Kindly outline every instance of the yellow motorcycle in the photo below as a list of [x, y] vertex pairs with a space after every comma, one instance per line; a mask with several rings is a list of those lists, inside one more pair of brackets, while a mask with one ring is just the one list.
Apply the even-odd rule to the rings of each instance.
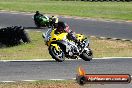
[[76, 34], [77, 39], [82, 43], [80, 44], [76, 43], [71, 39], [70, 38], [68, 35], [68, 33], [59, 33], [61, 34], [56, 33], [56, 29], [48, 29], [48, 31], [47, 32], [42, 34], [43, 37], [46, 45], [48, 46], [49, 53], [52, 57], [54, 59], [59, 62], [61, 62], [65, 60], [65, 58], [78, 59], [78, 57], [82, 58], [83, 60], [88, 61], [92, 60], [93, 53], [92, 52], [92, 51], [89, 46], [89, 41], [84, 35], [80, 34]]

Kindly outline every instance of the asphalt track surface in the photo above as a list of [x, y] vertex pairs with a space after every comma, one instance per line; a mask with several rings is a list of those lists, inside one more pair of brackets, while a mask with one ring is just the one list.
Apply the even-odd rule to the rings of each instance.
[[[101, 37], [120, 38], [118, 39], [127, 39], [131, 40], [132, 38], [132, 23], [124, 22], [102, 21], [91, 19], [77, 19], [71, 18], [59, 17], [60, 20], [67, 22], [70, 26], [70, 28], [74, 31], [78, 33], [81, 33], [94, 36]], [[35, 26], [32, 18], [33, 14], [29, 14], [15, 13], [4, 12], [0, 12], [0, 26], [4, 27], [17, 25], [26, 27], [28, 29], [35, 29]]]
[[11, 81], [28, 80], [40, 80], [57, 79], [71, 79], [76, 77], [77, 70], [79, 66], [81, 66], [85, 69], [87, 73], [91, 74], [95, 73], [106, 74], [110, 73], [117, 74], [128, 74], [132, 75], [132, 58], [129, 59], [125, 58], [123, 59], [119, 58], [117, 59], [95, 59], [89, 62], [81, 60], [67, 60], [63, 62], [57, 62], [53, 60], [54, 61], [48, 60], [50, 61], [20, 61], [4, 62], [0, 62], [0, 81]]
[[[123, 74], [128, 74], [132, 75], [132, 58], [126, 58], [122, 59], [120, 58], [116, 59], [112, 58], [114, 59], [95, 59], [90, 62], [88, 62], [81, 60], [73, 60], [71, 61], [67, 60], [61, 63], [53, 61], [42, 61], [28, 62], [24, 61], [18, 62], [17, 61], [11, 62], [0, 62], [0, 81], [12, 81], [29, 80], [41, 80], [58, 79], [71, 79], [76, 77], [78, 67], [80, 66], [84, 68], [86, 70], [87, 74]], [[112, 86], [116, 86], [122, 88], [132, 88], [132, 85], [130, 84], [104, 84], [106, 85], [101, 85], [98, 87], [96, 88], [104, 88], [102, 87], [109, 88], [116, 88]], [[91, 85], [94, 86], [96, 85]]]
[[[60, 63], [53, 61], [33, 61], [35, 62], [30, 61], [26, 61], [16, 62], [18, 61], [10, 62], [0, 62], [0, 82], [5, 81], [11, 81], [30, 80], [40, 80], [59, 79], [71, 79], [76, 77], [77, 69], [80, 65], [85, 69], [87, 73], [94, 74], [108, 74], [106, 73], [111, 74], [109, 73], [116, 74], [128, 74], [132, 75], [132, 58], [129, 59], [125, 58], [120, 58], [116, 59], [107, 59], [93, 60], [90, 62], [86, 62], [82, 60], [79, 60], [65, 61], [61, 63]], [[132, 23], [116, 22], [112, 22], [100, 21], [87, 19], [80, 19], [66, 18], [60, 17], [61, 20], [65, 20], [75, 32], [80, 33], [82, 33], [90, 35], [107, 37], [127, 39], [132, 39]], [[26, 27], [28, 29], [33, 29], [38, 30], [34, 28], [36, 27], [35, 26], [31, 17], [33, 15], [17, 14], [13, 14], [6, 12], [0, 12], [0, 26], [4, 27], [17, 25]], [[132, 88], [132, 85], [130, 84], [109, 84], [111, 85], [106, 84], [104, 85], [93, 85], [89, 86], [88, 84], [88, 87], [93, 88], [93, 87], [100, 88]]]

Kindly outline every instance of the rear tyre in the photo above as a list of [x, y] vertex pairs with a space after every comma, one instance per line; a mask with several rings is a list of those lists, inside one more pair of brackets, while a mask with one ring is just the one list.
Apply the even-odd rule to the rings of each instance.
[[56, 49], [54, 46], [50, 46], [49, 49], [49, 53], [52, 57], [54, 59], [58, 62], [63, 62], [65, 59], [65, 55], [63, 51], [62, 50], [58, 51]]
[[89, 51], [85, 50], [84, 50], [80, 56], [80, 58], [81, 58], [86, 61], [91, 61], [93, 56], [92, 50]]

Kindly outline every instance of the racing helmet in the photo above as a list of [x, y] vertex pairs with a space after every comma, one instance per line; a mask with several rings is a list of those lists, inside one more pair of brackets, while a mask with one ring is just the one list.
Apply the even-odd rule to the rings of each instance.
[[57, 28], [61, 29], [65, 29], [67, 24], [65, 22], [61, 21], [60, 20], [57, 24]]
[[58, 24], [58, 17], [54, 16], [52, 16], [51, 19], [51, 21], [54, 27], [56, 28]]
[[36, 11], [36, 14], [40, 14], [39, 11]]
[[66, 27], [66, 26], [65, 22], [61, 21], [59, 21], [56, 26], [57, 31], [56, 29], [56, 31], [60, 33], [64, 31]]

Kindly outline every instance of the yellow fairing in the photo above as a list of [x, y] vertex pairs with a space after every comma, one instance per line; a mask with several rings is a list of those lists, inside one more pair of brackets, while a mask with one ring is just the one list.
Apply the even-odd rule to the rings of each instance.
[[83, 40], [85, 36], [81, 34], [76, 34], [77, 39], [80, 41], [82, 41]]
[[52, 44], [50, 45], [55, 47], [58, 52], [59, 50], [59, 46], [56, 44]]
[[50, 41], [49, 40], [47, 44], [49, 45], [47, 46], [50, 46], [51, 42], [56, 41], [63, 40], [64, 37], [66, 37], [67, 33], [55, 34], [55, 28], [53, 31], [52, 29]]
[[67, 33], [62, 33], [58, 35], [58, 40], [63, 40], [64, 37], [66, 37]]

